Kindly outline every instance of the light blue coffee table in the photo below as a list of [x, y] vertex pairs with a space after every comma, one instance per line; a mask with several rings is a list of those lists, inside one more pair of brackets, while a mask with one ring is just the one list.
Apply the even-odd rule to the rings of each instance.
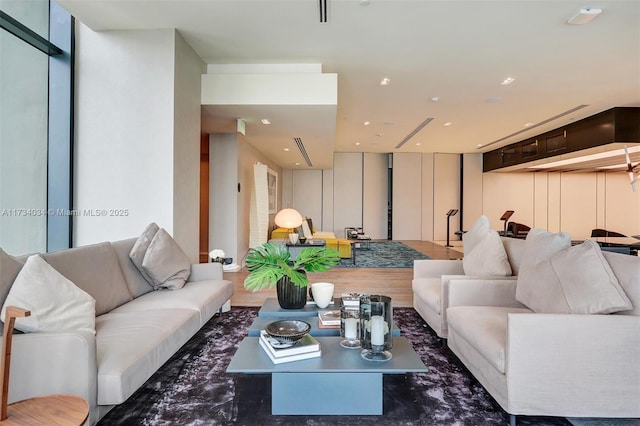
[[227, 369], [227, 373], [254, 374], [272, 374], [272, 415], [381, 415], [383, 411], [383, 374], [402, 374], [416, 372], [423, 373], [429, 371], [405, 337], [393, 337], [392, 359], [385, 362], [375, 362], [364, 360], [360, 355], [360, 350], [347, 349], [340, 346], [340, 337], [316, 337], [321, 344], [322, 357], [274, 365], [259, 345], [257, 337], [246, 337], [240, 344]]

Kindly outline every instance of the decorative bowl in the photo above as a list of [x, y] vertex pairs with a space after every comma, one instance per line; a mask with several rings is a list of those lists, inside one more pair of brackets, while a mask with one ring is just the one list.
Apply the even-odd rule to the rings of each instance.
[[311, 330], [311, 325], [305, 321], [295, 320], [280, 320], [271, 323], [266, 326], [265, 330], [268, 335], [283, 344], [291, 344], [295, 343], [307, 334]]

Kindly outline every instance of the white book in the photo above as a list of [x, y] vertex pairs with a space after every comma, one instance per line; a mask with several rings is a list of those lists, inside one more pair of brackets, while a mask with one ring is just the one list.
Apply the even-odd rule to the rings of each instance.
[[358, 293], [342, 293], [342, 304], [345, 306], [351, 306], [358, 307], [360, 304], [360, 294]]
[[321, 353], [320, 348], [316, 351], [296, 354], [283, 357], [275, 357], [269, 349], [270, 345], [263, 340], [259, 338], [259, 343], [262, 348], [274, 364], [279, 364], [289, 362], [320, 357]]
[[325, 311], [319, 311], [318, 313], [319, 321], [319, 325], [326, 326], [340, 326], [340, 310], [327, 310]]
[[318, 351], [320, 350], [320, 344], [312, 335], [307, 334], [294, 345], [292, 346], [279, 348], [275, 347], [271, 342], [273, 339], [263, 330], [261, 330], [259, 340], [265, 344], [269, 353], [274, 357], [278, 358]]

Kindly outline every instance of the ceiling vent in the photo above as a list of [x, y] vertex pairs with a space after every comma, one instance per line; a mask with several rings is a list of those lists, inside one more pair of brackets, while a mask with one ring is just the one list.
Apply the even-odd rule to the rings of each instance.
[[408, 135], [395, 147], [397, 149], [401, 147], [413, 137], [423, 128], [431, 122], [434, 118], [430, 117], [425, 120], [419, 125]]
[[306, 163], [309, 167], [313, 167], [313, 165], [309, 157], [303, 144], [302, 139], [298, 137], [293, 138], [300, 152]]

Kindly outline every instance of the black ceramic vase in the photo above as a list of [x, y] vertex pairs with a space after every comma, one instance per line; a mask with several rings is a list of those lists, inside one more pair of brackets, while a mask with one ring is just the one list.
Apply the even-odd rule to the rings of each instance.
[[277, 296], [280, 307], [284, 309], [301, 309], [306, 305], [307, 297], [307, 287], [301, 287], [291, 282], [289, 276], [285, 276], [279, 280], [276, 285]]

